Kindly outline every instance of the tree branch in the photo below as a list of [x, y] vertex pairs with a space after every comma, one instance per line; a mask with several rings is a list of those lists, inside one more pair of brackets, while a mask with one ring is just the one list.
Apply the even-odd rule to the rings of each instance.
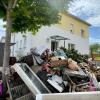
[[5, 9], [7, 9], [7, 5], [5, 4], [3, 0], [1, 0], [1, 2], [3, 5]]
[[0, 7], [2, 7], [2, 4], [0, 2]]
[[13, 7], [14, 9], [16, 5], [18, 0], [14, 0]]

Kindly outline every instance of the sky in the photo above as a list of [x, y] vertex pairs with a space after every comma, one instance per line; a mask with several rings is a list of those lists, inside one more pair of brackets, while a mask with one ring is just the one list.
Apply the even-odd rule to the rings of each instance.
[[[68, 11], [74, 15], [77, 16], [82, 19], [88, 22], [92, 25], [89, 30], [90, 35], [89, 40], [90, 44], [95, 43], [100, 43], [100, 0], [72, 0], [74, 1], [69, 4], [69, 8]], [[4, 21], [0, 20], [0, 37], [5, 35], [3, 34], [5, 33], [3, 27], [3, 22]]]
[[4, 21], [0, 19], [0, 40], [2, 36], [5, 36], [5, 28], [4, 30], [3, 25], [6, 23], [2, 22]]
[[73, 0], [73, 2], [69, 4], [69, 8], [68, 11], [76, 16], [77, 16], [82, 19], [88, 22], [92, 25], [89, 30], [90, 36], [89, 40], [90, 44], [95, 43], [100, 43], [100, 0]]

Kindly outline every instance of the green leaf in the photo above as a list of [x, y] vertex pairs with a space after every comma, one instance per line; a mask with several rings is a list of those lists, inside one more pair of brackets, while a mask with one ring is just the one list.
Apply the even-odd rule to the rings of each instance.
[[[51, 26], [49, 25], [58, 23], [61, 17], [59, 15], [59, 9], [55, 9], [54, 6], [53, 8], [49, 1], [51, 0], [18, 0], [18, 1], [15, 8], [14, 9], [12, 8], [11, 16], [12, 18], [12, 32], [23, 32], [21, 33], [28, 31], [32, 31], [32, 34], [34, 34], [43, 26]], [[6, 11], [2, 5], [0, 7], [3, 9], [0, 9], [0, 17], [2, 17], [6, 19]], [[4, 1], [7, 6], [9, 1], [8, 0], [4, 0]], [[63, 0], [59, 0], [63, 3], [61, 4], [60, 4], [62, 8], [64, 7], [62, 5], [65, 3], [61, 1]], [[65, 0], [66, 4], [67, 4], [66, 0]], [[1, 5], [1, 1], [0, 3]]]
[[2, 18], [6, 16], [6, 12], [4, 8], [0, 6], [0, 18]]

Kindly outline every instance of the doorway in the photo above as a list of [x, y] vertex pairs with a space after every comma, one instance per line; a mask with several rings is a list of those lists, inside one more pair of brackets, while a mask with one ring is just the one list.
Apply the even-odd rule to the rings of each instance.
[[58, 46], [58, 41], [51, 41], [51, 49], [52, 51], [57, 50]]

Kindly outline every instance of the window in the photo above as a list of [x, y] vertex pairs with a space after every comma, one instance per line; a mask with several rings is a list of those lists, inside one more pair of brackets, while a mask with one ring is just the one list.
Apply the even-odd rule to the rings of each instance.
[[20, 44], [18, 45], [20, 45], [19, 49], [22, 49], [22, 40], [20, 40]]
[[24, 37], [24, 41], [23, 46], [24, 50], [26, 47], [27, 37]]
[[17, 40], [16, 43], [16, 51], [18, 51], [19, 42]]
[[73, 24], [70, 24], [70, 33], [73, 34], [73, 30], [74, 26]]
[[15, 52], [18, 52], [19, 48], [19, 41], [16, 41], [15, 48]]
[[56, 41], [51, 41], [51, 49], [52, 51], [57, 50], [58, 46], [58, 42]]
[[68, 43], [68, 48], [69, 50], [74, 49], [75, 49], [75, 44]]
[[73, 30], [70, 30], [71, 35], [73, 32]]
[[80, 33], [81, 37], [84, 37], [84, 30], [82, 29], [81, 28]]

